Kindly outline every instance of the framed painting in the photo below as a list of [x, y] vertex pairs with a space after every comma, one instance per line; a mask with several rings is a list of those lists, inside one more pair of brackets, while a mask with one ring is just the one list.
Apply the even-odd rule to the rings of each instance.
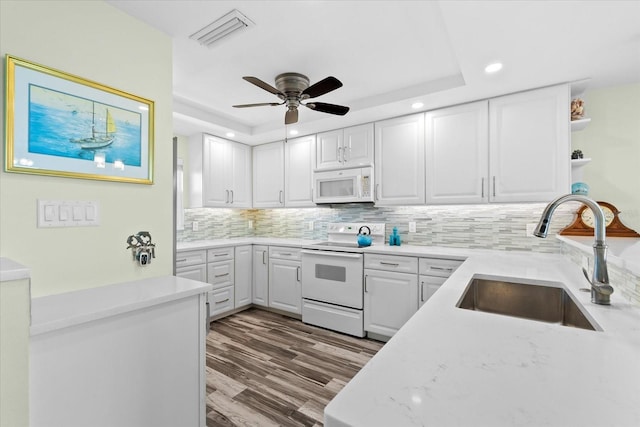
[[146, 184], [153, 184], [154, 124], [154, 102], [149, 100], [70, 74], [7, 55], [6, 59], [5, 116], [5, 171], [11, 172]]

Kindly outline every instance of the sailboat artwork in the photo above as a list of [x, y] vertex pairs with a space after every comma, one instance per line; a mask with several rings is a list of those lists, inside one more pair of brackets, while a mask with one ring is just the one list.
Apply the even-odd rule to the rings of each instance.
[[114, 142], [116, 135], [116, 126], [115, 121], [108, 108], [105, 109], [106, 113], [105, 126], [103, 131], [96, 128], [96, 123], [95, 118], [96, 114], [95, 109], [95, 101], [93, 104], [91, 130], [91, 136], [83, 138], [71, 138], [70, 142], [79, 144], [82, 149], [94, 149], [106, 147]]

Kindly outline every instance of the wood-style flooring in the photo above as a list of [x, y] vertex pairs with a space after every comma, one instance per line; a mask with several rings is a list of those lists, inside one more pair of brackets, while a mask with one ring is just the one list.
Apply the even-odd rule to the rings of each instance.
[[300, 321], [274, 313], [253, 308], [211, 323], [211, 330], [208, 334], [206, 352], [207, 394], [207, 426], [323, 426], [323, 411], [325, 406], [384, 344], [376, 341], [351, 337], [305, 324]]

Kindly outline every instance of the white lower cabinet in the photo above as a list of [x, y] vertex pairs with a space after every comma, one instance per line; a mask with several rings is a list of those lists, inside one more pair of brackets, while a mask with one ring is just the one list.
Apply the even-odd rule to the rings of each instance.
[[248, 305], [252, 303], [252, 245], [235, 246], [234, 259], [234, 308], [237, 308]]
[[268, 293], [269, 307], [295, 314], [301, 314], [301, 308], [302, 298], [300, 249], [281, 247], [269, 247], [269, 264]]
[[447, 279], [464, 261], [460, 260], [437, 258], [419, 258], [419, 298], [418, 302], [420, 307], [434, 294]]
[[365, 274], [364, 313], [364, 327], [365, 331], [389, 337], [393, 336], [418, 309], [417, 295], [418, 291], [418, 280], [416, 274], [392, 272], [366, 269]]
[[421, 307], [440, 287], [448, 278], [442, 277], [429, 276], [423, 275], [419, 275], [419, 307]]
[[196, 265], [176, 268], [176, 276], [198, 281], [206, 282], [206, 275], [207, 273], [205, 264]]
[[252, 300], [253, 304], [261, 306], [267, 307], [269, 302], [268, 295], [269, 276], [268, 251], [268, 246], [254, 245], [253, 249], [252, 266], [253, 264], [252, 275], [252, 286], [253, 290]]
[[209, 316], [213, 317], [228, 311], [232, 310], [234, 307], [234, 286], [225, 286], [225, 287], [208, 292], [207, 299], [209, 306]]
[[188, 251], [178, 251], [176, 255], [176, 260], [175, 264], [176, 268], [176, 276], [186, 278], [203, 282], [207, 282], [206, 260], [206, 250], [192, 250]]

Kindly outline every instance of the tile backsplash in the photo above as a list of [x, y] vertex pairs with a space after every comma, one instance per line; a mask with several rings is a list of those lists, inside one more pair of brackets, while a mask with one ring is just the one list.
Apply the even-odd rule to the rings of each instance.
[[[386, 239], [396, 226], [405, 244], [507, 250], [520, 250], [553, 253], [561, 253], [561, 243], [552, 237], [545, 239], [526, 236], [526, 224], [536, 224], [546, 204], [504, 204], [436, 206], [378, 207], [363, 205], [336, 205], [329, 207], [290, 209], [248, 209], [244, 210], [203, 208], [185, 210], [185, 229], [177, 232], [178, 242], [251, 236], [263, 236], [322, 240], [327, 238], [326, 224], [332, 222], [386, 222]], [[566, 204], [556, 209], [549, 233], [551, 237], [570, 222], [579, 204]], [[409, 221], [416, 221], [416, 233], [408, 233]], [[193, 231], [192, 226], [194, 221], [198, 223], [198, 231]], [[313, 230], [308, 228], [313, 221]], [[250, 221], [254, 227], [249, 228]]]

